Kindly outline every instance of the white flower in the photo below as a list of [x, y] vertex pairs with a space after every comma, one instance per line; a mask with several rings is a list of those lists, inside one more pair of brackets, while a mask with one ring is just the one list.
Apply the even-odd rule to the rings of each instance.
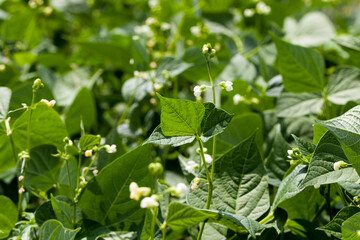
[[185, 167], [185, 170], [190, 173], [195, 174], [195, 173], [194, 169], [199, 165], [197, 164], [193, 161], [191, 161], [193, 160], [189, 161]]
[[6, 70], [6, 65], [4, 64], [0, 64], [0, 72], [2, 72]]
[[[192, 26], [190, 29], [191, 34], [197, 37], [200, 36], [201, 30], [200, 26]], [[203, 49], [204, 51], [204, 48]]]
[[146, 197], [141, 201], [140, 206], [142, 208], [148, 208], [155, 207], [159, 206], [159, 204], [156, 200], [151, 197]]
[[85, 157], [91, 157], [92, 155], [92, 151], [94, 150], [86, 150], [85, 153]]
[[22, 186], [18, 191], [19, 194], [21, 194], [25, 192], [25, 190]]
[[56, 101], [54, 100], [49, 101], [45, 99], [42, 99], [41, 102], [45, 103], [48, 107], [52, 108], [56, 103]]
[[10, 122], [11, 118], [9, 117], [6, 119], [5, 120], [6, 132], [7, 136], [11, 135], [12, 132], [10, 128]]
[[192, 189], [190, 190], [197, 191], [195, 190], [199, 187], [198, 184], [200, 182], [200, 178], [198, 178], [196, 177], [193, 181], [193, 182], [190, 188]]
[[184, 197], [188, 191], [189, 191], [187, 186], [183, 183], [178, 183], [175, 188], [175, 190], [176, 194], [180, 196], [180, 197]]
[[255, 9], [245, 9], [244, 12], [244, 16], [248, 18], [253, 17], [255, 13]]
[[321, 185], [319, 184], [315, 184], [314, 187], [316, 189], [320, 188]]
[[152, 31], [148, 25], [143, 25], [141, 26], [136, 26], [134, 29], [135, 33], [141, 35], [139, 34], [143, 34], [147, 36], [148, 37], [152, 37], [154, 35]]
[[196, 97], [200, 97], [203, 92], [205, 91], [206, 87], [205, 85], [200, 85], [202, 86], [196, 85], [198, 86], [195, 86], [193, 90], [194, 92], [194, 96]]
[[162, 89], [163, 88], [163, 84], [158, 83], [154, 83], [154, 85], [153, 86], [155, 91], [158, 91]]
[[238, 94], [236, 94], [235, 96], [234, 94], [233, 101], [235, 105], [236, 105], [241, 102], [244, 102], [245, 100], [246, 99], [242, 96]]
[[162, 31], [166, 31], [170, 29], [171, 27], [172, 26], [168, 23], [162, 23], [160, 28], [161, 28]]
[[148, 25], [152, 25], [156, 23], [158, 21], [154, 18], [150, 17], [146, 19], [145, 24]]
[[290, 159], [292, 159], [291, 154], [292, 156], [293, 152], [292, 150], [287, 150], [288, 156], [286, 156]]
[[24, 176], [22, 175], [18, 177], [18, 181], [21, 182], [24, 178]]
[[258, 2], [260, 3], [257, 3], [256, 7], [256, 11], [258, 14], [262, 14], [267, 15], [271, 12], [271, 7], [267, 5], [263, 2]]
[[117, 148], [115, 144], [110, 145], [112, 146], [108, 145], [106, 145], [104, 146], [108, 154], [109, 153], [115, 153], [117, 150]]
[[213, 160], [211, 156], [212, 155], [207, 154], [204, 154], [205, 158], [205, 161], [210, 164], [210, 162], [211, 164]]
[[93, 175], [96, 176], [97, 176], [97, 175], [99, 171], [96, 169], [92, 171]]
[[204, 44], [202, 48], [202, 53], [204, 54], [208, 53], [210, 49], [208, 48], [208, 44]]
[[132, 58], [129, 60], [129, 64], [132, 65], [134, 64], [134, 59]]
[[234, 84], [230, 81], [223, 81], [219, 83], [219, 86], [227, 91], [232, 91], [233, 89], [232, 85]]
[[341, 170], [340, 169], [340, 168], [346, 166], [346, 163], [343, 161], [338, 161], [334, 163], [333, 167], [335, 171]]
[[139, 187], [137, 183], [136, 182], [132, 182], [129, 186], [130, 194], [130, 199], [133, 199], [137, 201], [139, 200], [141, 196], [146, 196], [150, 194], [151, 190], [150, 188], [146, 187]]

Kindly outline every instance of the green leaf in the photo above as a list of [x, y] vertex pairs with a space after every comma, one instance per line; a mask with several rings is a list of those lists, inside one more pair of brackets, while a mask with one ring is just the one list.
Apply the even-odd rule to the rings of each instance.
[[301, 184], [301, 187], [305, 187], [313, 185], [329, 184], [334, 183], [345, 181], [356, 182], [359, 178], [354, 168], [350, 167], [341, 169], [337, 171], [334, 171], [334, 162], [341, 161], [348, 162], [348, 161], [337, 139], [331, 132], [327, 132], [321, 139], [315, 150], [315, 151], [310, 161], [309, 167], [305, 178]]
[[329, 101], [335, 104], [341, 105], [345, 105], [348, 101], [356, 101], [360, 99], [360, 95], [358, 94], [360, 90], [360, 69], [354, 67], [346, 66], [342, 66], [344, 67], [339, 67], [334, 71], [329, 80], [328, 86], [326, 90], [328, 97]]
[[342, 223], [342, 227], [341, 229], [343, 240], [358, 240], [360, 237], [360, 213], [357, 213], [355, 214]]
[[[42, 103], [38, 103], [33, 111], [31, 120], [30, 145], [30, 149], [40, 145], [47, 144], [56, 146], [58, 149], [62, 149], [63, 145], [63, 140], [67, 135], [65, 127], [59, 115], [53, 108], [49, 108], [46, 104]], [[29, 118], [30, 111], [25, 111], [15, 122], [13, 126], [13, 137], [15, 140], [15, 145], [20, 149], [27, 149], [28, 122]]]
[[[237, 214], [254, 219], [258, 218], [268, 210], [269, 206], [268, 179], [262, 159], [255, 142], [255, 134], [233, 148], [215, 161], [214, 182], [213, 198], [211, 208], [221, 211], [233, 214]], [[200, 181], [199, 188], [189, 193], [187, 197], [188, 202], [193, 206], [200, 208], [204, 208], [207, 198], [208, 184], [204, 181]], [[205, 170], [202, 170], [199, 178], [205, 178]]]
[[75, 239], [76, 234], [80, 231], [80, 228], [75, 229], [75, 230], [64, 228], [62, 224], [59, 221], [55, 220], [48, 220], [41, 226], [40, 231], [40, 240], [71, 240]]
[[310, 114], [318, 114], [324, 104], [324, 100], [320, 94], [308, 93], [296, 94], [285, 92], [281, 93], [281, 94], [276, 107], [278, 117], [297, 117]]
[[315, 151], [316, 146], [315, 145], [300, 138], [299, 138], [293, 134], [292, 135], [301, 153], [305, 156], [307, 156], [311, 154]]
[[97, 115], [95, 102], [91, 92], [88, 88], [84, 87], [79, 91], [74, 100], [70, 106], [67, 110], [65, 114], [65, 122], [68, 132], [70, 136], [80, 132], [81, 128], [80, 126], [80, 122], [83, 121], [84, 127], [86, 131], [90, 131], [91, 127], [95, 126], [97, 121], [96, 116]]
[[16, 205], [7, 197], [1, 195], [0, 198], [0, 238], [2, 239], [8, 237], [11, 231], [14, 227], [18, 219], [18, 213]]
[[302, 165], [298, 165], [294, 170], [283, 179], [275, 196], [275, 198], [272, 205], [272, 209], [276, 209], [279, 205], [281, 203], [293, 197], [299, 193], [304, 189], [297, 186], [302, 182], [306, 174], [307, 167], [306, 167]]
[[93, 149], [93, 147], [100, 145], [101, 136], [97, 135], [86, 134], [81, 136], [79, 141], [80, 145], [80, 149], [83, 151], [90, 150], [88, 149]]
[[341, 144], [344, 151], [348, 159], [359, 175], [360, 175], [360, 128], [358, 127], [358, 123], [360, 120], [360, 106], [356, 106], [348, 111], [344, 114], [338, 117], [325, 121], [315, 121], [325, 127], [334, 135], [335, 135]]
[[161, 123], [160, 125], [156, 127], [146, 142], [142, 143], [144, 144], [142, 145], [152, 143], [152, 144], [169, 145], [170, 145], [174, 147], [180, 146], [185, 144], [193, 142], [193, 140], [196, 138], [193, 136], [166, 136], [162, 133], [161, 128]]
[[[96, 221], [106, 226], [112, 225], [122, 221], [139, 211], [140, 207], [138, 202], [129, 198], [130, 195], [129, 186], [131, 182], [137, 182], [139, 186], [152, 186], [154, 179], [148, 170], [148, 166], [152, 161], [150, 145], [138, 147], [115, 160], [102, 169], [97, 176], [89, 180], [81, 195], [79, 202], [79, 206], [86, 218]], [[138, 216], [142, 219], [142, 215]]]
[[284, 86], [287, 91], [295, 93], [310, 92], [321, 92], [323, 89], [325, 84], [324, 79], [324, 62], [321, 56], [317, 51], [299, 46], [288, 43], [284, 41], [271, 32], [270, 34], [277, 48], [278, 60], [279, 71], [283, 78], [283, 82]]
[[146, 210], [146, 214], [145, 216], [143, 228], [142, 227], [141, 233], [140, 240], [150, 240], [154, 239], [154, 234], [156, 224], [156, 220], [158, 213], [158, 208], [152, 209], [150, 209], [150, 208]]
[[136, 102], [140, 102], [142, 100], [152, 91], [153, 91], [153, 85], [151, 81], [149, 80], [138, 77], [134, 77], [134, 78], [129, 79], [123, 84], [122, 89], [122, 95], [125, 100], [126, 101], [130, 101], [130, 100], [134, 94], [134, 99]]
[[326, 232], [336, 237], [341, 239], [342, 237], [341, 228], [342, 224], [345, 220], [349, 218], [355, 214], [360, 212], [360, 208], [359, 208], [355, 206], [347, 206], [343, 208], [342, 208], [330, 222], [324, 226], [317, 228], [317, 230], [321, 230]]
[[35, 219], [36, 223], [40, 226], [45, 222], [50, 219], [56, 219], [56, 217], [54, 211], [52, 207], [51, 201], [46, 201], [48, 202], [45, 202], [36, 209], [35, 214]]
[[290, 147], [283, 137], [281, 133], [280, 125], [278, 123], [275, 127], [275, 136], [270, 154], [267, 157], [265, 161], [265, 165], [269, 178], [269, 184], [276, 186], [279, 186], [286, 172], [290, 165], [286, 158], [287, 154], [288, 155], [287, 151], [291, 148]]
[[12, 92], [9, 88], [5, 87], [0, 87], [0, 94], [1, 98], [0, 99], [0, 122], [4, 120], [6, 118], [8, 111], [11, 97], [12, 93]]
[[221, 109], [216, 108], [214, 104], [212, 103], [204, 103], [205, 111], [205, 113], [201, 124], [202, 138], [201, 136], [202, 141], [206, 142], [207, 140], [213, 136], [215, 136], [223, 132], [229, 124], [234, 115], [230, 114], [225, 111]]
[[164, 135], [169, 136], [174, 136], [178, 135], [181, 136], [194, 135], [199, 134], [200, 125], [205, 113], [205, 107], [201, 103], [197, 102], [193, 102], [189, 100], [167, 98], [163, 97], [159, 94], [156, 95], [160, 98], [161, 108], [161, 129]]
[[156, 74], [157, 78], [161, 77], [162, 76], [162, 72], [165, 70], [170, 72], [170, 77], [174, 77], [177, 76], [188, 69], [189, 68], [193, 66], [193, 64], [188, 63], [184, 62], [179, 59], [174, 58], [170, 56], [168, 56], [163, 58], [157, 70]]
[[349, 35], [345, 35], [334, 39], [334, 41], [342, 47], [349, 55], [349, 57], [347, 61], [349, 64], [354, 65], [358, 67], [360, 67], [360, 59], [359, 61], [360, 55], [360, 38], [358, 37], [353, 36]]
[[210, 223], [218, 223], [223, 225], [236, 232], [241, 232], [245, 230], [249, 232], [251, 236], [255, 237], [255, 233], [263, 228], [259, 223], [255, 221], [240, 215], [235, 215], [220, 211], [212, 210], [200, 209], [194, 208], [186, 204], [178, 203], [179, 202], [174, 202], [169, 205], [168, 213], [165, 221], [166, 221], [167, 226], [174, 230], [183, 230], [188, 228], [198, 223], [202, 222], [206, 220]]
[[43, 191], [47, 191], [52, 188], [56, 183], [57, 185], [58, 178], [62, 164], [59, 157], [54, 157], [53, 155], [58, 153], [56, 147], [51, 145], [41, 145], [30, 150], [30, 161], [28, 161], [27, 169], [26, 182], [26, 187], [32, 188]]
[[[51, 196], [51, 204], [52, 208], [57, 220], [58, 220], [65, 226], [63, 227], [72, 228], [74, 227], [73, 217], [74, 215], [74, 206], [72, 200], [65, 197], [59, 196], [55, 197]], [[76, 208], [76, 219], [75, 225], [80, 219], [81, 221], [81, 214], [80, 209]]]

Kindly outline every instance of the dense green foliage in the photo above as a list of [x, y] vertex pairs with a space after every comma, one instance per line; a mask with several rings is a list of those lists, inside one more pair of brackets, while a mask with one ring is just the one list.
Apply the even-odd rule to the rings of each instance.
[[323, 0], [243, 0], [98, 0], [0, 0], [0, 239], [54, 239], [58, 240], [81, 239], [202, 239], [206, 240], [245, 239], [359, 239], [360, 231], [360, 57], [360, 5], [357, 1]]

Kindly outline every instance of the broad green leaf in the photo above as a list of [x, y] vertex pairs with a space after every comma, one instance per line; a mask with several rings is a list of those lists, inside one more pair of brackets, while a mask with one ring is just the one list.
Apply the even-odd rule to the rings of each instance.
[[73, 228], [76, 223], [80, 220], [81, 220], [81, 214], [80, 209], [76, 209], [76, 213], [75, 224], [74, 221], [74, 206], [72, 200], [65, 197], [59, 196], [55, 197], [51, 195], [51, 204], [52, 208], [57, 220], [59, 220], [64, 226], [65, 227], [69, 228]]
[[40, 226], [45, 222], [50, 219], [56, 219], [55, 213], [52, 207], [51, 201], [46, 201], [48, 202], [45, 202], [36, 209], [35, 214], [35, 219], [36, 223]]
[[125, 100], [129, 102], [133, 95], [136, 102], [139, 102], [145, 98], [152, 90], [153, 92], [153, 85], [151, 81], [140, 77], [135, 77], [130, 79], [129, 79], [123, 84], [122, 89], [122, 95]]
[[325, 133], [328, 131], [327, 128], [317, 123], [313, 125], [313, 134], [314, 132], [313, 143], [315, 145], [317, 145]]
[[179, 59], [174, 58], [170, 56], [163, 58], [157, 70], [156, 75], [159, 79], [162, 75], [163, 71], [169, 71], [170, 75], [170, 77], [174, 77], [180, 74], [185, 71], [189, 68], [193, 66], [193, 64], [184, 62]]
[[194, 135], [199, 134], [200, 125], [205, 113], [205, 107], [201, 103], [197, 102], [193, 102], [189, 100], [167, 98], [163, 97], [159, 94], [156, 95], [160, 98], [161, 108], [161, 129], [164, 135], [169, 136], [173, 136], [180, 135], [178, 136]]
[[47, 191], [57, 184], [58, 178], [62, 164], [62, 163], [59, 157], [54, 157], [53, 155], [58, 153], [56, 146], [46, 145], [41, 145], [30, 150], [30, 159], [27, 166], [26, 185], [27, 187], [32, 188], [43, 191]]
[[227, 81], [230, 79], [242, 79], [248, 81], [246, 82], [251, 82], [255, 79], [256, 75], [256, 69], [254, 65], [250, 62], [243, 56], [240, 54], [235, 54], [225, 68], [221, 73], [217, 79], [218, 82], [223, 81]]
[[97, 135], [86, 134], [81, 136], [79, 141], [80, 145], [80, 149], [83, 151], [90, 150], [88, 149], [93, 149], [93, 147], [100, 145], [101, 136]]
[[150, 143], [155, 144], [166, 145], [170, 145], [174, 147], [175, 147], [189, 143], [194, 142], [192, 141], [196, 138], [193, 136], [166, 136], [162, 133], [161, 128], [161, 124], [158, 126], [157, 126], [148, 139], [144, 144], [148, 144]]
[[345, 67], [340, 67], [336, 69], [331, 76], [326, 90], [328, 97], [329, 101], [335, 104], [341, 105], [345, 105], [349, 101], [356, 101], [360, 99], [360, 95], [358, 94], [360, 90], [360, 69], [353, 67], [347, 66], [343, 66]]
[[84, 87], [79, 91], [74, 100], [70, 106], [67, 110], [65, 114], [65, 122], [68, 132], [70, 136], [80, 132], [81, 128], [80, 126], [80, 122], [83, 121], [84, 127], [86, 131], [90, 131], [91, 128], [96, 125], [96, 120], [97, 122], [96, 115], [97, 115], [95, 102], [91, 92], [88, 88]]
[[336, 136], [339, 141], [342, 145], [344, 151], [348, 159], [359, 175], [360, 173], [360, 130], [359, 126], [360, 116], [360, 106], [356, 106], [342, 115], [333, 119], [325, 121], [316, 121], [321, 125], [327, 128], [332, 134]]
[[2, 239], [8, 237], [11, 231], [14, 227], [18, 219], [18, 213], [16, 205], [12, 202], [12, 200], [5, 196], [0, 195], [0, 238]]
[[214, 210], [198, 209], [182, 203], [173, 202], [169, 206], [168, 213], [165, 221], [166, 221], [167, 226], [174, 230], [183, 230], [188, 228], [196, 224], [204, 221], [222, 224], [223, 225], [236, 232], [241, 232], [245, 230], [249, 232], [251, 236], [255, 237], [255, 233], [262, 229], [262, 226], [258, 222], [237, 214], [232, 214], [220, 211]]
[[0, 122], [4, 120], [6, 118], [8, 111], [11, 97], [12, 93], [12, 92], [9, 88], [5, 87], [0, 87], [0, 94], [1, 98], [0, 99]]
[[299, 138], [296, 136], [292, 134], [292, 136], [294, 139], [301, 153], [305, 156], [307, 156], [311, 154], [315, 151], [316, 146], [315, 145], [311, 143], [306, 141], [306, 140]]
[[291, 43], [309, 47], [315, 47], [320, 45], [326, 42], [331, 40], [335, 35], [335, 28], [330, 20], [325, 13], [319, 12], [314, 11], [309, 13], [302, 17], [298, 23], [292, 18], [286, 18], [284, 24], [284, 30], [286, 34], [285, 38], [291, 42]]
[[[261, 146], [263, 141], [262, 137], [263, 127], [263, 123], [262, 119], [258, 114], [252, 113], [247, 113], [249, 114], [239, 115], [233, 117], [230, 123], [225, 130], [225, 131], [220, 134], [216, 138], [216, 154], [219, 155], [223, 154], [249, 137], [256, 131], [259, 131], [255, 138], [255, 141], [259, 149]], [[205, 146], [210, 153], [212, 150], [212, 139], [205, 143]]]
[[234, 115], [230, 114], [225, 111], [221, 109], [216, 108], [214, 104], [212, 103], [204, 103], [205, 110], [205, 114], [202, 121], [201, 125], [202, 141], [206, 142], [207, 140], [213, 136], [215, 136], [223, 132], [229, 124]]
[[272, 209], [276, 209], [279, 205], [281, 203], [293, 197], [302, 191], [305, 188], [300, 188], [299, 185], [302, 181], [304, 178], [306, 174], [307, 167], [306, 167], [302, 165], [298, 165], [292, 172], [283, 179], [275, 196], [275, 198], [272, 205]]
[[[255, 142], [255, 134], [233, 148], [215, 161], [214, 182], [213, 198], [210, 208], [229, 213], [240, 215], [254, 219], [258, 218], [268, 210], [269, 206], [268, 179], [264, 165], [260, 154]], [[188, 202], [193, 206], [200, 208], [204, 208], [207, 197], [208, 186], [205, 181], [200, 181], [199, 188], [189, 193], [187, 197]], [[199, 177], [206, 179], [205, 170], [202, 171]]]
[[80, 227], [74, 230], [66, 228], [64, 228], [62, 224], [59, 221], [55, 220], [48, 220], [41, 226], [40, 231], [40, 240], [71, 240], [75, 239], [76, 234], [80, 231]]
[[317, 51], [299, 46], [288, 43], [284, 41], [271, 32], [270, 34], [275, 44], [277, 49], [278, 63], [279, 71], [283, 78], [283, 82], [284, 86], [287, 91], [295, 93], [312, 92], [321, 92], [323, 89], [325, 84], [324, 79], [324, 61], [321, 56]]
[[[6, 174], [7, 171], [11, 171], [11, 169], [15, 167], [17, 160], [18, 156], [14, 156], [10, 139], [6, 134], [0, 134], [0, 174]], [[1, 176], [5, 178], [7, 176]]]
[[[47, 144], [56, 146], [58, 149], [62, 149], [63, 145], [63, 140], [67, 135], [65, 127], [58, 113], [54, 109], [50, 108], [44, 103], [39, 103], [33, 111], [32, 115], [30, 129], [31, 127], [30, 136], [30, 149], [40, 145]], [[27, 149], [28, 122], [29, 118], [30, 111], [25, 111], [15, 122], [13, 126], [13, 135], [15, 142], [19, 149]]]
[[313, 185], [329, 184], [334, 183], [341, 182], [345, 181], [356, 182], [359, 178], [354, 168], [350, 167], [341, 169], [337, 171], [334, 171], [334, 162], [341, 161], [348, 162], [344, 152], [341, 147], [340, 144], [336, 138], [331, 132], [327, 132], [321, 139], [317, 146], [313, 155], [311, 159], [305, 179], [301, 182], [301, 187], [305, 187]]
[[101, 235], [96, 238], [98, 240], [133, 240], [138, 239], [137, 236], [137, 232], [112, 232], [105, 234]]
[[341, 36], [334, 39], [334, 41], [338, 44], [349, 54], [348, 63], [354, 65], [358, 67], [360, 67], [360, 59], [359, 61], [360, 53], [360, 38], [358, 37], [353, 36], [349, 35], [343, 35], [345, 36]]
[[342, 208], [330, 222], [324, 226], [318, 228], [316, 229], [324, 231], [336, 237], [341, 239], [342, 237], [341, 228], [342, 224], [345, 220], [349, 218], [355, 214], [360, 212], [360, 208], [359, 208], [355, 206], [347, 206], [343, 208]]
[[324, 104], [324, 100], [320, 94], [310, 93], [295, 94], [286, 92], [282, 92], [278, 100], [276, 110], [277, 108], [277, 117], [297, 117], [310, 114], [318, 114]]
[[275, 136], [270, 154], [269, 154], [265, 160], [265, 167], [267, 171], [269, 178], [269, 184], [276, 186], [279, 186], [286, 172], [290, 165], [287, 158], [285, 157], [289, 154], [287, 152], [290, 148], [289, 144], [286, 142], [281, 133], [280, 125], [278, 123], [275, 128]]
[[[152, 161], [150, 147], [151, 146], [148, 145], [144, 146], [138, 147], [115, 160], [102, 169], [97, 176], [89, 180], [81, 195], [79, 202], [79, 208], [84, 212], [84, 217], [99, 222], [105, 226], [109, 226], [125, 220], [140, 210], [139, 202], [129, 199], [130, 195], [129, 186], [131, 182], [137, 182], [139, 186], [152, 186], [154, 179], [148, 170], [148, 166]], [[138, 217], [142, 219], [142, 215]]]
[[292, 219], [287, 221], [287, 226], [292, 234], [290, 235], [286, 234], [285, 238], [289, 239], [310, 240], [316, 240], [314, 239], [321, 240], [328, 240], [329, 238], [324, 232], [316, 230], [317, 225], [311, 221], [302, 219]]
[[357, 213], [355, 214], [343, 222], [342, 225], [341, 229], [343, 240], [358, 240], [360, 237], [360, 213]]

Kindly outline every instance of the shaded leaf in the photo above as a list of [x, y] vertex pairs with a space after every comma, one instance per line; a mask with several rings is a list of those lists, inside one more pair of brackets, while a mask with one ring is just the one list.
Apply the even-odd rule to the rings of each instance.
[[48, 220], [41, 226], [40, 231], [40, 240], [71, 240], [75, 239], [76, 234], [80, 231], [80, 228], [75, 229], [75, 230], [64, 228], [62, 224], [59, 221], [55, 220]]
[[196, 138], [193, 136], [166, 136], [162, 133], [161, 128], [161, 123], [160, 125], [156, 127], [146, 142], [142, 143], [145, 144], [153, 143], [151, 144], [170, 145], [174, 147], [175, 147], [189, 143], [194, 142], [192, 141]]

